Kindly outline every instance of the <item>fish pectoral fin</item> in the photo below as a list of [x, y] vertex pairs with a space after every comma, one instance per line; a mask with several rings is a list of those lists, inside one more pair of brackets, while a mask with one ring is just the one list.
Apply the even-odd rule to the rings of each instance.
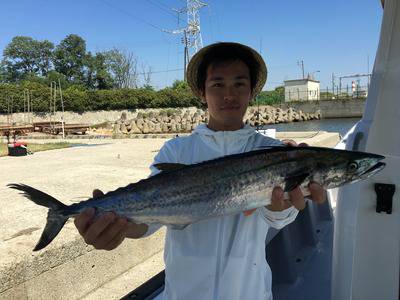
[[303, 182], [310, 174], [306, 172], [302, 173], [298, 173], [290, 175], [285, 178], [285, 182], [286, 182], [284, 190], [285, 192], [289, 192], [296, 188], [298, 186], [302, 184]]
[[171, 224], [170, 227], [171, 229], [176, 230], [182, 230], [186, 228], [189, 224]]
[[186, 164], [174, 163], [158, 163], [153, 165], [155, 167], [159, 170], [162, 171], [173, 171], [181, 169], [187, 166]]

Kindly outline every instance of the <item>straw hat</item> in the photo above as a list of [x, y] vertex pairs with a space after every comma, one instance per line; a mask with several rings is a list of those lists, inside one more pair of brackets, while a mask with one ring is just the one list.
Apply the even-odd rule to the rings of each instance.
[[253, 90], [253, 97], [260, 93], [266, 81], [267, 77], [267, 68], [265, 63], [263, 59], [259, 53], [253, 49], [245, 45], [239, 43], [227, 42], [218, 42], [220, 43], [215, 43], [202, 48], [192, 57], [188, 65], [187, 70], [187, 81], [190, 87], [193, 92], [197, 97], [201, 98], [202, 95], [198, 80], [198, 75], [199, 67], [203, 61], [205, 57], [206, 57], [214, 52], [218, 49], [227, 47], [233, 49], [237, 49], [244, 52], [248, 52], [249, 56], [253, 58], [255, 63], [258, 67], [258, 70], [256, 74], [255, 83]]

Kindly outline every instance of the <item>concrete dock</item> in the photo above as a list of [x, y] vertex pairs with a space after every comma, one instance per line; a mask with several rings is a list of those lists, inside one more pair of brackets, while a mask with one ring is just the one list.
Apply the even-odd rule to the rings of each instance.
[[[112, 251], [98, 251], [86, 245], [78, 234], [71, 220], [56, 238], [44, 251], [32, 252], [45, 224], [46, 209], [30, 202], [13, 190], [5, 186], [10, 183], [23, 183], [39, 189], [53, 196], [67, 205], [90, 197], [93, 189], [99, 188], [106, 192], [147, 177], [152, 160], [166, 139], [161, 137], [146, 139], [124, 139], [78, 140], [81, 145], [70, 148], [40, 152], [24, 157], [0, 157], [0, 256], [0, 299], [117, 299], [129, 292], [163, 269], [162, 255], [165, 231], [164, 229], [147, 238], [136, 240], [126, 240], [119, 248]], [[316, 132], [298, 132], [296, 133], [277, 133], [277, 139], [289, 138], [315, 146], [333, 147], [339, 140], [338, 133]]]

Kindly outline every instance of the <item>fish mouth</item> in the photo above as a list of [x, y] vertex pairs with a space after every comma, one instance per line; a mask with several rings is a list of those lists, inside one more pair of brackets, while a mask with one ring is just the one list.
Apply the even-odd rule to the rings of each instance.
[[385, 159], [386, 157], [382, 155], [376, 154], [374, 154], [374, 158], [378, 161]]
[[381, 171], [386, 165], [386, 164], [382, 162], [378, 162], [370, 168], [363, 172], [360, 177], [362, 178], [366, 178]]

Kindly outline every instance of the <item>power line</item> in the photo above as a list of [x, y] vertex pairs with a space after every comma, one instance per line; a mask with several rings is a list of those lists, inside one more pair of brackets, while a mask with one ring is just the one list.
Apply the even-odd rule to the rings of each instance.
[[172, 13], [170, 8], [165, 6], [166, 5], [161, 5], [161, 3], [152, 1], [153, 0], [146, 0], [154, 6], [167, 13], [175, 18], [178, 18], [178, 16], [177, 16], [173, 13]]
[[168, 10], [172, 10], [171, 9], [168, 5], [166, 5], [160, 1], [158, 0], [153, 0], [156, 2], [161, 6]]
[[152, 74], [163, 73], [172, 72], [185, 70], [183, 68], [179, 68], [177, 69], [172, 69], [168, 70], [156, 71], [141, 73], [137, 73], [137, 75], [143, 75]]
[[110, 7], [119, 11], [122, 13], [127, 15], [145, 24], [163, 32], [163, 29], [141, 18], [135, 15], [120, 8], [112, 4], [105, 0], [99, 0]]

